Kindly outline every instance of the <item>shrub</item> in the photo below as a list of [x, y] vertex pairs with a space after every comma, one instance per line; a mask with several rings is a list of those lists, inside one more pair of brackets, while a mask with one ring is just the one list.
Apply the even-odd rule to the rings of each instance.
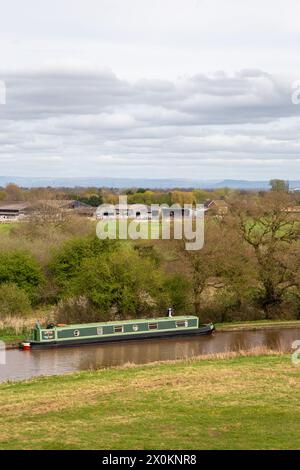
[[100, 240], [95, 236], [91, 237], [80, 237], [74, 238], [68, 241], [58, 250], [57, 250], [49, 264], [49, 273], [54, 279], [59, 288], [63, 290], [70, 280], [79, 272], [83, 261], [88, 258], [93, 258], [99, 254], [105, 252], [109, 252], [116, 248], [116, 242], [108, 240]]
[[176, 274], [168, 276], [164, 284], [165, 289], [168, 294], [169, 298], [169, 302], [172, 306], [174, 310], [174, 314], [177, 315], [181, 313], [184, 314], [189, 314], [194, 313], [192, 303], [190, 302], [191, 294], [191, 284], [185, 275]]
[[0, 283], [13, 283], [26, 292], [31, 300], [34, 301], [36, 297], [38, 289], [43, 282], [43, 275], [40, 267], [35, 259], [29, 254], [19, 251], [14, 251], [10, 252], [4, 252], [0, 253]]
[[27, 315], [30, 311], [31, 307], [29, 298], [26, 292], [13, 283], [4, 283], [0, 285], [0, 318], [4, 318], [8, 316]]
[[73, 297], [66, 299], [60, 301], [54, 311], [54, 320], [58, 323], [74, 324], [79, 323], [87, 323], [100, 321], [105, 319], [102, 314], [101, 319], [99, 312], [92, 306], [90, 301], [84, 296], [77, 297]]
[[113, 253], [103, 253], [93, 258], [86, 258], [81, 265], [81, 269], [77, 271], [76, 275], [71, 279], [64, 292], [65, 297], [76, 297], [83, 296], [89, 300], [90, 304], [105, 317], [113, 315], [123, 318], [138, 317], [150, 315], [152, 310], [164, 307], [166, 306], [165, 293], [163, 287], [165, 277], [152, 260], [142, 257], [131, 246], [123, 245], [118, 251]]

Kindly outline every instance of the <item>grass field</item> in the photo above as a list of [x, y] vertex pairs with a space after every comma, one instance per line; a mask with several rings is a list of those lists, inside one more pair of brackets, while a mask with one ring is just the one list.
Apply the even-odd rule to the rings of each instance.
[[43, 378], [25, 382], [0, 384], [0, 449], [197, 449], [295, 449], [300, 447], [300, 405], [299, 401], [300, 367], [292, 364], [289, 356], [271, 355], [262, 356], [209, 359], [102, 370], [58, 377]]
[[9, 234], [12, 229], [16, 226], [16, 223], [0, 223], [0, 235], [3, 234]]

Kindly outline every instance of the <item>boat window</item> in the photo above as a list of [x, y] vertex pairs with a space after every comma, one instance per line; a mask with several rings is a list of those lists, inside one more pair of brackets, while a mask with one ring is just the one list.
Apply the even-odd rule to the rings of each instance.
[[102, 335], [103, 333], [103, 328], [101, 327], [97, 327], [97, 335]]
[[188, 326], [188, 322], [186, 321], [177, 321], [176, 323], [176, 327], [186, 327]]
[[133, 325], [132, 329], [133, 327], [133, 331], [137, 332], [139, 329], [138, 325]]
[[123, 331], [123, 326], [121, 325], [119, 326], [115, 326], [114, 328], [114, 332], [117, 333], [122, 333]]
[[148, 329], [151, 330], [157, 329], [158, 328], [158, 324], [156, 323], [149, 323], [148, 325]]

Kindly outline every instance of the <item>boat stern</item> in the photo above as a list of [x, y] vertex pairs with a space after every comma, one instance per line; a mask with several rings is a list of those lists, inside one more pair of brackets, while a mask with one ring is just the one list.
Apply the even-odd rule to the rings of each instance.
[[29, 341], [24, 341], [20, 343], [19, 344], [19, 348], [20, 350], [27, 351], [31, 349], [31, 342]]

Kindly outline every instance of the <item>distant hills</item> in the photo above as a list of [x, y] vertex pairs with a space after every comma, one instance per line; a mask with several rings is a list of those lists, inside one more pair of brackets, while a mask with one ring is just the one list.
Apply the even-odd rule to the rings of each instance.
[[[23, 187], [45, 187], [49, 186], [54, 187], [86, 187], [91, 186], [102, 187], [119, 188], [140, 187], [152, 189], [186, 188], [209, 189], [215, 189], [227, 187], [234, 189], [262, 190], [269, 189], [269, 181], [258, 181], [229, 179], [219, 180], [174, 179], [156, 179], [134, 178], [119, 178], [97, 177], [30, 177], [8, 176], [0, 176], [0, 186], [4, 186], [9, 183], [14, 183]], [[300, 188], [300, 180], [290, 181], [290, 188]]]

